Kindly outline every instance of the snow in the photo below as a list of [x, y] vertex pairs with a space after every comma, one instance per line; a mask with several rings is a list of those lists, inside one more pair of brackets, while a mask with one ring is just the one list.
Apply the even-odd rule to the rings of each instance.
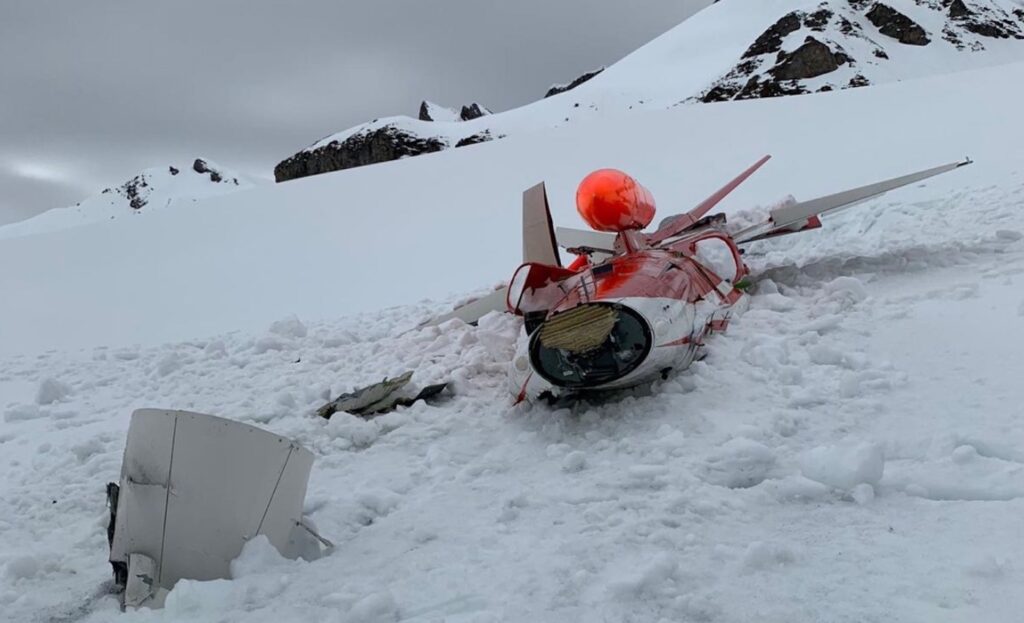
[[[244, 191], [134, 217], [0, 239], [0, 589], [0, 611], [11, 621], [672, 621], [1015, 621], [1022, 609], [1020, 516], [1024, 510], [1024, 443], [1020, 292], [1024, 282], [1024, 128], [1016, 122], [1024, 65], [1008, 65], [935, 78], [804, 97], [675, 108], [601, 119], [430, 156]], [[744, 257], [756, 276], [749, 306], [691, 370], [603, 402], [563, 409], [511, 404], [505, 375], [521, 329], [517, 319], [494, 313], [472, 328], [458, 322], [413, 331], [417, 322], [509, 276], [519, 258], [520, 192], [545, 178], [558, 224], [580, 226], [571, 201], [576, 182], [591, 169], [612, 165], [635, 174], [659, 200], [663, 215], [693, 205], [766, 151], [776, 158], [722, 205], [731, 214], [758, 212], [791, 193], [804, 199], [970, 155], [974, 165], [858, 206], [825, 221], [822, 230], [755, 244]], [[284, 561], [257, 538], [236, 559], [232, 580], [179, 582], [162, 610], [119, 613], [109, 589], [104, 484], [118, 478], [130, 412], [143, 406], [188, 409], [233, 418], [295, 439], [316, 454], [304, 511], [337, 547], [317, 560]], [[417, 404], [368, 421], [342, 413], [325, 422], [312, 414], [331, 397], [412, 369], [417, 386], [450, 380], [453, 394], [437, 405]]]

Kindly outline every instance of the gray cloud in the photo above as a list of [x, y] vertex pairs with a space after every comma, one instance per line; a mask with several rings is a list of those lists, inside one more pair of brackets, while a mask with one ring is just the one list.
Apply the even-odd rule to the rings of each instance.
[[325, 135], [382, 115], [415, 114], [421, 98], [452, 106], [477, 101], [497, 111], [538, 99], [552, 83], [567, 81], [586, 70], [611, 63], [688, 17], [703, 0], [631, 3], [590, 0], [496, 2], [479, 0], [407, 0], [271, 2], [264, 0], [181, 0], [171, 3], [65, 0], [58, 2], [0, 2], [0, 223], [13, 221], [49, 208], [67, 205], [130, 177], [141, 169], [202, 156], [252, 175], [269, 177], [276, 162]]

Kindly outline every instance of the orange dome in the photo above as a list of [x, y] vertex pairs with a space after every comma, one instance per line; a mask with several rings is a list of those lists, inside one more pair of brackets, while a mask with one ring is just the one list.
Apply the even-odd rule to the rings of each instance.
[[649, 191], [624, 172], [614, 169], [601, 169], [591, 173], [583, 179], [578, 188], [576, 196], [577, 209], [582, 218], [594, 229], [599, 231], [616, 232], [642, 229], [650, 224], [655, 214], [655, 202]]

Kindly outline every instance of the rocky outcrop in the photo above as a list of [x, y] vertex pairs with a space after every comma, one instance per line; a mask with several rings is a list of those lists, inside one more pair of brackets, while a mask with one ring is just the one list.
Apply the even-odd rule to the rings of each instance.
[[302, 151], [279, 163], [274, 169], [275, 181], [280, 182], [323, 173], [395, 160], [404, 157], [439, 151], [449, 146], [444, 141], [430, 137], [419, 137], [390, 125], [375, 130], [356, 133], [341, 141], [333, 141], [318, 148]]
[[[987, 7], [977, 6], [970, 8], [961, 0], [943, 0], [948, 6], [948, 14], [952, 25], [958, 26], [969, 32], [988, 38], [1006, 39], [1010, 38], [1019, 39], [1024, 39], [1024, 13], [1017, 9], [1012, 16], [994, 7]], [[955, 43], [952, 39], [961, 39], [955, 35], [945, 37]]]
[[[224, 181], [238, 185], [239, 183], [237, 178], [232, 178], [225, 181], [225, 175], [220, 171], [210, 165], [204, 159], [196, 159], [193, 164], [192, 168], [196, 173], [209, 175], [208, 176], [211, 182], [218, 183]], [[174, 170], [171, 175], [177, 174]]]
[[780, 19], [757, 38], [754, 42], [744, 53], [741, 58], [746, 59], [777, 52], [781, 50], [782, 42], [785, 37], [801, 28], [803, 14], [799, 12], [791, 12]]
[[490, 132], [486, 130], [463, 138], [456, 142], [455, 147], [461, 147], [486, 142], [493, 140], [493, 138]]
[[455, 111], [424, 100], [421, 103], [418, 114], [418, 119], [422, 121], [441, 121], [445, 122], [458, 121], [467, 121], [492, 114], [490, 110], [474, 102], [461, 108], [457, 114]]
[[769, 72], [777, 81], [790, 81], [807, 79], [835, 71], [842, 64], [849, 62], [849, 58], [843, 53], [834, 51], [827, 45], [808, 35], [803, 44], [791, 53], [780, 52], [778, 62]]
[[[827, 35], [838, 32], [847, 37], [860, 39], [873, 48], [876, 53], [883, 52], [860, 32], [860, 26], [824, 3], [812, 12], [794, 11], [782, 17], [760, 35], [743, 53], [739, 63], [728, 73], [691, 101], [710, 102], [804, 94], [811, 90], [801, 82], [831, 73], [843, 66], [852, 67], [855, 63], [842, 46]], [[845, 86], [847, 78], [839, 82], [823, 85], [817, 89], [826, 91]], [[802, 43], [794, 48], [794, 38], [803, 34]]]
[[875, 3], [865, 16], [882, 34], [895, 39], [904, 44], [922, 46], [929, 44], [930, 40], [924, 28], [905, 15], [882, 3]]
[[590, 72], [587, 72], [576, 78], [567, 84], [561, 85], [552, 85], [545, 94], [543, 98], [548, 98], [568, 91], [573, 89], [588, 81], [603, 72], [605, 68], [601, 68]]
[[467, 121], [485, 116], [491, 114], [491, 111], [479, 105], [479, 104], [475, 102], [467, 106], [461, 107], [460, 117], [462, 121]]

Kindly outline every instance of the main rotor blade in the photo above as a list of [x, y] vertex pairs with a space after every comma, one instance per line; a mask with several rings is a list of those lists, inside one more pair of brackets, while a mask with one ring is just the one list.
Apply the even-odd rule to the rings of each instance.
[[734, 235], [734, 240], [738, 243], [747, 242], [783, 233], [800, 231], [809, 219], [843, 209], [893, 190], [973, 163], [970, 159], [960, 161], [932, 168], [806, 201], [780, 207], [771, 211], [769, 220], [741, 231]]

